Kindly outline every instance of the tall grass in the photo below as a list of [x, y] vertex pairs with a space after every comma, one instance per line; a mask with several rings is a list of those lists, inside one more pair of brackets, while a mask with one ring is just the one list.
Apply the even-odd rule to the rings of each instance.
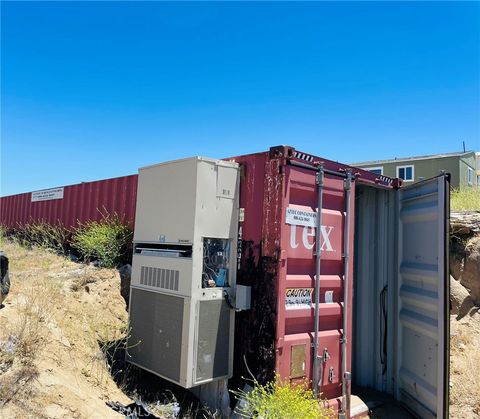
[[12, 238], [18, 242], [21, 245], [29, 248], [33, 246], [64, 255], [68, 253], [69, 245], [69, 240], [71, 232], [66, 228], [61, 223], [54, 225], [42, 220], [40, 221], [33, 221], [26, 224], [18, 226], [11, 234]]
[[459, 188], [451, 190], [451, 202], [450, 200], [451, 211], [457, 212], [472, 211], [480, 211], [480, 189], [478, 188], [468, 187], [470, 188], [464, 187], [466, 188]]
[[42, 220], [29, 222], [8, 230], [0, 225], [0, 244], [2, 245], [8, 240], [17, 243], [26, 249], [38, 248], [50, 251], [57, 254], [67, 256], [73, 253], [79, 256], [83, 260], [87, 262], [95, 260], [99, 261], [101, 266], [111, 268], [128, 261], [127, 254], [130, 248], [133, 235], [131, 228], [116, 213], [101, 212], [102, 217], [101, 221], [89, 221], [84, 224], [80, 224], [75, 228], [67, 228], [61, 224], [54, 225]]

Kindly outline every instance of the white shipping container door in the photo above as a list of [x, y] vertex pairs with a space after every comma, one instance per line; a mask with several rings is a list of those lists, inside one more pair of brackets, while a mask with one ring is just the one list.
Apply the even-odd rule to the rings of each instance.
[[399, 191], [398, 299], [397, 319], [396, 398], [402, 401], [413, 411], [422, 418], [448, 418], [449, 338], [448, 226], [449, 218], [449, 179], [445, 174], [404, 188]]

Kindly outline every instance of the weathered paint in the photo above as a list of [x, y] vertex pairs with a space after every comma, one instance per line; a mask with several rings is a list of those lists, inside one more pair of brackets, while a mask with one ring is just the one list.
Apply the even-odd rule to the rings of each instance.
[[[289, 147], [275, 147], [268, 152], [232, 158], [241, 164], [240, 205], [244, 210], [244, 220], [239, 227], [243, 244], [240, 267], [237, 279], [238, 284], [252, 285], [252, 310], [238, 314], [236, 324], [235, 377], [247, 376], [248, 372], [245, 363], [260, 382], [272, 379], [275, 372], [284, 380], [295, 382], [304, 380], [311, 381], [313, 377], [314, 296], [310, 307], [286, 308], [286, 289], [315, 289], [315, 227], [286, 224], [286, 208], [294, 208], [310, 212], [316, 212], [318, 195], [314, 171], [288, 164], [294, 161], [311, 164], [322, 161], [326, 169], [344, 174], [348, 166], [300, 153]], [[320, 288], [319, 354], [327, 349], [329, 357], [321, 366], [321, 391], [323, 397], [329, 399], [331, 405], [340, 409], [342, 391], [341, 348], [343, 309], [343, 278], [344, 270], [343, 247], [346, 205], [343, 178], [326, 173], [322, 213], [322, 253]], [[387, 188], [393, 187], [390, 179], [379, 180], [374, 174], [354, 169], [358, 182], [381, 185]], [[347, 369], [351, 370], [351, 352], [352, 310], [348, 310]], [[350, 217], [354, 218], [355, 184], [352, 189]], [[350, 272], [353, 272], [353, 239], [350, 245]], [[348, 305], [352, 306], [352, 281], [350, 281]], [[355, 224], [351, 221], [351, 238]]]
[[105, 212], [118, 214], [126, 222], [133, 223], [135, 212], [137, 181], [137, 175], [131, 175], [122, 177], [83, 183], [64, 187], [63, 198], [36, 202], [31, 201], [32, 192], [8, 196], [0, 198], [0, 225], [10, 229], [14, 229], [22, 225], [32, 223], [45, 222], [56, 225], [60, 224], [66, 227], [73, 227], [90, 220], [100, 220]]

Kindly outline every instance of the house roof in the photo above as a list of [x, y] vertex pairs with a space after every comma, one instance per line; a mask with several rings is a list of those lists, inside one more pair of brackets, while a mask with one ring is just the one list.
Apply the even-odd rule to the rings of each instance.
[[407, 162], [421, 160], [425, 160], [442, 158], [453, 157], [459, 157], [474, 153], [476, 153], [472, 151], [465, 152], [456, 152], [439, 154], [419, 156], [407, 157], [397, 158], [382, 160], [376, 160], [353, 163], [350, 163], [351, 166], [370, 166], [374, 167], [382, 164], [402, 162]]

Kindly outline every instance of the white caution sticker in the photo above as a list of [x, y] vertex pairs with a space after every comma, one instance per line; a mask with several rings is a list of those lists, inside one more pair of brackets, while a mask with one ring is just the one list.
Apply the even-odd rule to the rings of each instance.
[[286, 309], [299, 308], [311, 308], [312, 302], [313, 288], [287, 288], [286, 290], [285, 301]]

